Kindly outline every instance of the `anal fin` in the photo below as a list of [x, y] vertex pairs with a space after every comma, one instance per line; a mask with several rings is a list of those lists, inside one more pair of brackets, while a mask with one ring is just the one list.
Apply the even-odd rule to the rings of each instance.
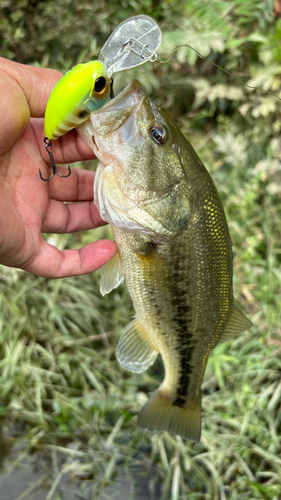
[[232, 337], [236, 337], [244, 331], [248, 329], [252, 326], [252, 322], [245, 316], [235, 304], [233, 305], [230, 316], [221, 337], [219, 340], [218, 344], [225, 342], [231, 339]]
[[149, 366], [153, 364], [158, 354], [157, 348], [155, 347], [145, 329], [139, 320], [136, 317], [127, 327], [119, 340], [116, 351], [116, 355], [117, 359], [121, 365], [130, 371], [140, 373], [146, 370]]

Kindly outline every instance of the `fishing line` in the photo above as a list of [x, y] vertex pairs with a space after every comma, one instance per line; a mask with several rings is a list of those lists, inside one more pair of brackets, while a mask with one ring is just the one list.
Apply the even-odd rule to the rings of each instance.
[[224, 68], [213, 62], [203, 55], [191, 46], [187, 44], [182, 44], [184, 45], [180, 45], [173, 49], [165, 61], [158, 58], [155, 62], [155, 64], [159, 63], [160, 64], [164, 64], [168, 63], [175, 52], [180, 48], [185, 47], [189, 48], [195, 52], [200, 58], [205, 60], [209, 63], [221, 70], [233, 78], [240, 83], [244, 85], [250, 89], [260, 90], [265, 93], [273, 96], [279, 100], [281, 102], [281, 98], [272, 92], [264, 89], [260, 87], [252, 86], [251, 86], [244, 82], [238, 77], [234, 75]]

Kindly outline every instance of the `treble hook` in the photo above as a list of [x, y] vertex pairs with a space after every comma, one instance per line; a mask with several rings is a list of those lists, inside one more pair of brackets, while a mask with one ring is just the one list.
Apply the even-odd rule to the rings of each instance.
[[50, 158], [51, 167], [52, 169], [52, 173], [50, 177], [46, 179], [43, 178], [42, 174], [40, 168], [39, 171], [40, 178], [44, 181], [50, 181], [53, 177], [56, 174], [63, 178], [68, 178], [71, 174], [71, 169], [69, 165], [68, 164], [68, 169], [69, 173], [67, 175], [63, 175], [59, 173], [56, 167], [53, 155], [53, 149], [51, 140], [49, 140], [45, 135], [44, 140], [44, 142], [46, 150]]

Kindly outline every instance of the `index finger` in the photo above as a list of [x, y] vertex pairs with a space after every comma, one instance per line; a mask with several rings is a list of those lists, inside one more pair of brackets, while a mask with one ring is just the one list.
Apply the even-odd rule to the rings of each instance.
[[59, 71], [47, 68], [41, 68], [22, 64], [7, 60], [1, 57], [0, 60], [0, 67], [12, 78], [16, 81], [21, 88], [26, 98], [30, 111], [30, 115], [33, 117], [44, 117], [46, 105], [52, 90], [58, 81], [62, 78], [63, 74]]

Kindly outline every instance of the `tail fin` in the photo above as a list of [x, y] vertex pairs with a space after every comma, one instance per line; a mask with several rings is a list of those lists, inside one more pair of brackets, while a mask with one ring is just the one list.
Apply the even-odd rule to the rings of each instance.
[[153, 432], [166, 431], [179, 435], [184, 438], [191, 439], [197, 442], [200, 440], [201, 430], [201, 394], [192, 406], [185, 402], [182, 404], [177, 404], [177, 396], [170, 397], [166, 391], [161, 391], [160, 387], [151, 397], [144, 407], [141, 410], [138, 416], [137, 425], [139, 427]]

